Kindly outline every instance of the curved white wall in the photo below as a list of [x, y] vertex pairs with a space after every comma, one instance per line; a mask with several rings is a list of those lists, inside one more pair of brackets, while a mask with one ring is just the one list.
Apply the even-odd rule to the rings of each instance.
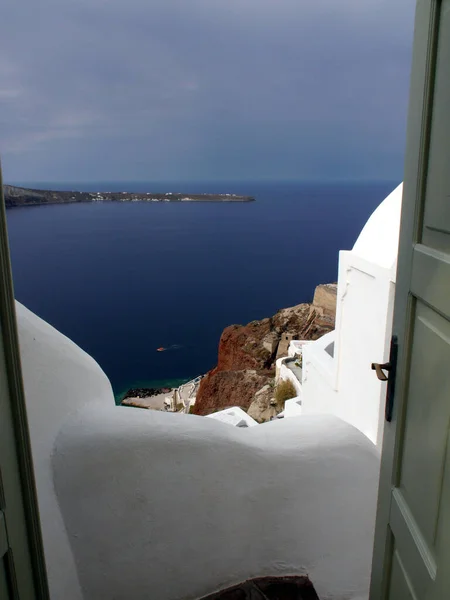
[[69, 416], [86, 406], [90, 408], [97, 406], [114, 407], [114, 397], [109, 380], [94, 360], [70, 340], [16, 301], [16, 310], [28, 417], [43, 533], [43, 539], [52, 600], [78, 600], [82, 598], [73, 557], [54, 490], [51, 461], [55, 440], [63, 424]]
[[98, 408], [75, 416], [62, 430], [54, 456], [55, 484], [74, 551], [85, 598], [90, 600], [113, 597], [119, 599], [192, 600], [255, 575], [309, 574], [320, 597], [339, 600], [363, 597], [368, 590], [376, 499], [378, 461], [373, 446], [360, 432], [333, 416], [299, 417], [243, 429], [193, 415], [177, 415], [118, 407], [111, 411]]
[[[304, 414], [325, 413], [335, 414], [356, 427], [381, 449], [384, 424], [384, 408], [386, 384], [379, 381], [371, 367], [372, 362], [387, 362], [389, 353], [395, 291], [395, 272], [398, 248], [402, 190], [401, 184], [376, 209], [364, 227], [352, 251], [340, 251], [339, 261], [336, 322], [335, 331], [303, 348], [303, 391], [302, 408]], [[330, 357], [325, 350], [330, 335], [334, 336], [334, 356]]]
[[395, 272], [398, 250], [403, 184], [402, 182], [383, 201], [372, 214], [365, 225], [353, 247], [353, 253], [367, 261], [384, 268], [391, 269]]
[[129, 600], [190, 600], [252, 576], [308, 573], [321, 598], [357, 600], [368, 595], [379, 461], [372, 445], [359, 431], [333, 416], [298, 417], [245, 429], [234, 428], [211, 419], [115, 406], [110, 384], [98, 365], [74, 344], [20, 305], [17, 309], [29, 419], [52, 600]]

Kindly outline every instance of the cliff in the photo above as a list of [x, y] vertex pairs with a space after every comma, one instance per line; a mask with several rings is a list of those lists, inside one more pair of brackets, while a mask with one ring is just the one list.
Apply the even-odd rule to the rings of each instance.
[[254, 197], [232, 194], [196, 194], [139, 192], [141, 193], [117, 192], [96, 192], [62, 191], [31, 189], [7, 185], [4, 185], [5, 204], [6, 208], [25, 206], [90, 202], [247, 202], [254, 201]]
[[307, 303], [280, 310], [272, 317], [252, 322], [246, 325], [231, 325], [224, 330], [220, 339], [217, 366], [202, 379], [196, 398], [194, 414], [205, 415], [232, 406], [239, 406], [245, 410], [249, 408], [260, 389], [268, 385], [266, 396], [270, 394], [274, 380], [276, 359], [287, 354], [289, 343], [292, 339], [302, 339], [315, 340], [334, 328], [336, 299], [336, 284], [328, 284], [317, 287], [312, 305]]

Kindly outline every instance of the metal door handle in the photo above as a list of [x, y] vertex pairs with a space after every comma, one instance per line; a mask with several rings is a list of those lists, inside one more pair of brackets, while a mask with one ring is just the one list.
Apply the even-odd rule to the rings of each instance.
[[376, 371], [376, 374], [379, 380], [383, 381], [387, 381], [385, 412], [385, 417], [386, 421], [391, 422], [392, 418], [395, 390], [396, 373], [397, 367], [398, 341], [397, 336], [393, 335], [391, 339], [390, 352], [390, 358], [389, 362], [381, 364], [379, 363], [372, 363], [371, 366], [372, 370]]
[[386, 371], [390, 371], [392, 367], [390, 362], [382, 364], [378, 363], [372, 363], [371, 365], [371, 369], [376, 371], [377, 378], [381, 381], [386, 381], [388, 380], [388, 376], [383, 372]]

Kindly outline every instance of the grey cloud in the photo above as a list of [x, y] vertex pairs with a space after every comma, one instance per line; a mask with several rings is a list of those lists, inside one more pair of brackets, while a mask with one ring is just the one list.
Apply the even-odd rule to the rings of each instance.
[[0, 49], [0, 143], [6, 180], [168, 179], [345, 177], [400, 178], [402, 165], [413, 19], [410, 0], [323, 1], [279, 0], [96, 0], [24, 0], [8, 4]]

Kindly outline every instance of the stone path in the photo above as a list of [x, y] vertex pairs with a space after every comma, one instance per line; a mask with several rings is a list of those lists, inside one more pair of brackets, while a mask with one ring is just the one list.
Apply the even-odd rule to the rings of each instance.
[[301, 385], [302, 382], [302, 367], [298, 367], [295, 365], [295, 361], [291, 361], [293, 362], [286, 362], [286, 367], [292, 371]]
[[238, 585], [216, 593], [206, 597], [202, 600], [319, 600], [312, 584], [307, 577], [269, 577], [250, 580]]

